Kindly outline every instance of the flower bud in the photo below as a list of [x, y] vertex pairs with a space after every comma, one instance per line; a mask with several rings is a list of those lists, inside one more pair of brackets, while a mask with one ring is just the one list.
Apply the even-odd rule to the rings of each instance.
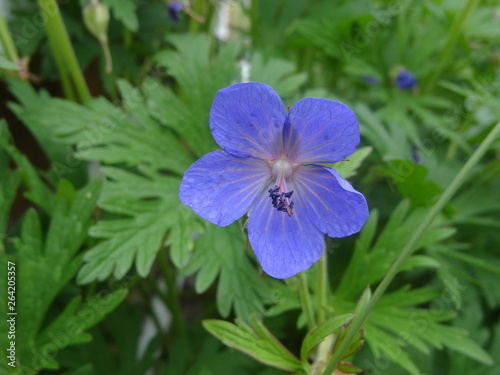
[[102, 43], [107, 43], [107, 31], [109, 20], [109, 12], [108, 7], [102, 4], [97, 0], [93, 0], [84, 8], [83, 13], [84, 22], [88, 30]]

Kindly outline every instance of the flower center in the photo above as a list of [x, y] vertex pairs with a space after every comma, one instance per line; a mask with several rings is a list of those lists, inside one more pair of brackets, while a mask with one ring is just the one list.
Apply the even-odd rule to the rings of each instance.
[[293, 166], [292, 165], [289, 161], [281, 159], [280, 159], [273, 163], [272, 171], [274, 176], [279, 177], [280, 177], [281, 174], [284, 178], [287, 178], [291, 176], [293, 170]]
[[289, 192], [286, 184], [286, 179], [291, 176], [293, 171], [293, 167], [291, 163], [286, 160], [280, 159], [275, 161], [272, 167], [272, 172], [276, 179], [275, 186], [268, 190], [270, 197], [272, 201], [273, 208], [275, 208], [279, 211], [287, 213], [289, 217], [293, 215], [293, 202], [291, 199], [294, 190], [290, 191]]

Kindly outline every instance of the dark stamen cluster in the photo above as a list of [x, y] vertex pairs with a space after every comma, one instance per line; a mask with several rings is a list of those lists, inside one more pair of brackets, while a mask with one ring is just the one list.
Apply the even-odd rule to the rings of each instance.
[[292, 194], [293, 194], [293, 190], [289, 192], [284, 193], [279, 193], [279, 185], [278, 187], [277, 185], [272, 188], [268, 190], [269, 194], [269, 196], [272, 200], [273, 208], [275, 208], [279, 211], [286, 212], [290, 212], [289, 210], [293, 209], [293, 201], [290, 201], [290, 204], [288, 205], [285, 200], [287, 198], [291, 198]]

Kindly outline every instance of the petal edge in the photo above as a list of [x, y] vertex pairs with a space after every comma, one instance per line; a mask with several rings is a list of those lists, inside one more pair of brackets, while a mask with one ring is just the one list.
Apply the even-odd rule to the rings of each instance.
[[222, 150], [207, 154], [194, 163], [185, 173], [180, 186], [179, 195], [182, 203], [190, 207], [203, 218], [219, 226], [227, 226], [242, 216], [248, 211], [257, 195], [269, 183], [270, 171], [266, 163], [258, 159], [244, 158], [238, 158]]
[[308, 97], [297, 102], [290, 110], [284, 132], [284, 147], [291, 159], [301, 163], [332, 163], [340, 161], [354, 152], [360, 141], [360, 135], [357, 117], [351, 109], [342, 103], [332, 100]]
[[290, 218], [285, 212], [279, 212], [272, 207], [270, 198], [266, 195], [258, 197], [249, 215], [248, 228], [249, 241], [264, 271], [271, 276], [280, 279], [287, 278], [307, 269], [321, 257], [324, 249], [324, 235], [312, 224], [307, 216], [298, 208]]
[[270, 86], [260, 83], [250, 82], [235, 84], [219, 91], [216, 95], [210, 111], [210, 128], [217, 143], [230, 154], [242, 157], [254, 157], [264, 159], [274, 159], [282, 148], [282, 134], [284, 123], [286, 119], [286, 112], [283, 104], [277, 93]]

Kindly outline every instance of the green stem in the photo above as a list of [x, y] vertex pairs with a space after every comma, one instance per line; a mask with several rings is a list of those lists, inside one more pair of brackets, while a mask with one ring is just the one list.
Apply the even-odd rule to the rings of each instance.
[[47, 23], [47, 28], [49, 39], [52, 46], [54, 44], [53, 51], [58, 51], [61, 55], [75, 86], [75, 88], [81, 102], [85, 102], [91, 99], [90, 93], [88, 89], [72, 46], [66, 29], [64, 25], [60, 11], [56, 0], [38, 0], [38, 3], [41, 10]]
[[260, 32], [259, 34], [260, 26], [260, 20], [258, 6], [258, 1], [260, 0], [251, 0], [250, 18], [251, 22], [251, 29], [252, 45], [255, 46], [260, 45]]
[[[191, 33], [195, 33], [199, 31], [200, 27], [200, 20], [196, 18], [191, 16], [191, 22], [190, 20], [189, 30]], [[198, 14], [196, 15], [202, 14], [203, 2], [202, 0], [196, 0], [193, 2], [193, 6], [192, 8], [193, 14]]]
[[186, 337], [186, 330], [182, 316], [176, 287], [175, 282], [175, 275], [172, 274], [172, 268], [169, 264], [165, 249], [160, 249], [158, 256], [159, 264], [161, 270], [164, 277], [167, 288], [167, 297], [168, 301], [167, 306], [172, 314], [173, 325], [175, 329], [180, 335], [182, 337]]
[[416, 229], [396, 260], [391, 267], [374, 292], [372, 297], [352, 323], [352, 325], [344, 340], [334, 354], [327, 367], [324, 371], [322, 375], [330, 375], [336, 367], [348, 348], [357, 333], [363, 325], [377, 302], [385, 291], [400, 269], [402, 265], [415, 249], [415, 245], [428, 228], [435, 218], [441, 211], [461, 185], [466, 181], [473, 167], [477, 164], [500, 133], [500, 122], [498, 122], [482, 143], [472, 155], [434, 205], [430, 210]]
[[455, 18], [450, 28], [450, 30], [447, 34], [448, 38], [438, 57], [438, 66], [433, 70], [432, 74], [426, 82], [422, 90], [423, 93], [428, 93], [433, 89], [436, 80], [445, 68], [451, 56], [452, 49], [455, 45], [460, 34], [460, 32], [467, 18], [473, 11], [479, 2], [479, 0], [469, 0], [460, 13]]
[[308, 327], [308, 329], [312, 329], [316, 324], [314, 318], [314, 312], [311, 299], [309, 292], [308, 283], [307, 278], [305, 272], [301, 272], [298, 274], [299, 286], [299, 296], [301, 303], [303, 312], [305, 313]]
[[[464, 133], [467, 129], [473, 119], [472, 112], [469, 112], [467, 116], [460, 127], [457, 131], [457, 133]], [[446, 156], [447, 160], [452, 160], [454, 157], [458, 148], [457, 142], [453, 141], [449, 145]]]
[[0, 41], [4, 49], [7, 59], [15, 63], [19, 62], [19, 57], [16, 50], [14, 42], [10, 33], [7, 25], [1, 13], [0, 15]]
[[[57, 42], [50, 41], [50, 46], [59, 74], [64, 93], [66, 98], [72, 101], [77, 102], [77, 97], [73, 87], [65, 64], [64, 59], [60, 50], [60, 47]], [[51, 39], [50, 36], [54, 34], [53, 25], [47, 24], [47, 33], [49, 36], [49, 40]]]
[[[152, 295], [143, 287], [142, 283], [138, 283], [137, 287], [142, 298], [145, 306], [155, 325], [158, 332], [162, 331], [161, 325], [157, 316], [152, 306], [150, 295]], [[150, 275], [146, 280], [150, 287], [155, 291], [158, 287], [154, 278]]]
[[397, 60], [398, 64], [402, 64], [404, 60], [404, 54], [407, 49], [407, 44], [408, 46], [407, 39], [408, 33], [406, 32], [407, 28], [406, 21], [406, 10], [410, 6], [409, 2], [407, 5], [401, 6], [401, 9], [396, 19], [397, 24], [397, 35], [398, 55]]
[[328, 275], [327, 270], [327, 253], [325, 248], [323, 253], [318, 263], [318, 277], [317, 294], [318, 298], [317, 315], [317, 323], [320, 324], [325, 320], [326, 305], [327, 295]]

